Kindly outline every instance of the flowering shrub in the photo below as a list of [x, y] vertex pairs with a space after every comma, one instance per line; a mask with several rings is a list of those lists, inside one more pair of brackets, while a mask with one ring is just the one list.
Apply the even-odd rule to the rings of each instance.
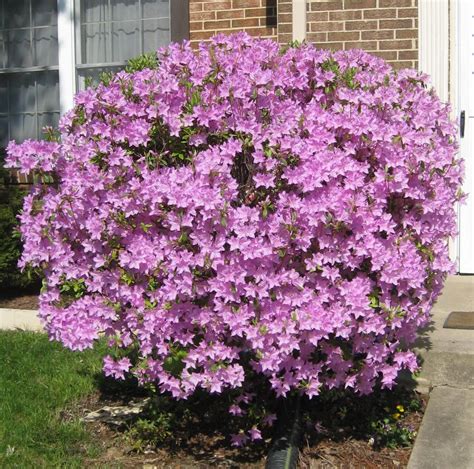
[[[54, 175], [56, 184], [36, 188], [27, 198], [21, 218], [25, 246], [21, 264], [39, 267], [46, 274], [39, 312], [51, 337], [76, 350], [91, 347], [101, 332], [110, 338], [111, 355], [105, 359], [105, 373], [122, 379], [128, 372], [182, 399], [201, 387], [216, 394], [230, 388], [241, 389], [257, 377], [263, 377], [278, 397], [296, 389], [312, 398], [323, 388], [347, 387], [368, 394], [376, 384], [391, 388], [401, 368], [416, 369], [416, 358], [409, 349], [452, 267], [448, 257], [447, 238], [455, 234], [455, 202], [458, 198], [463, 165], [456, 158], [455, 128], [448, 115], [450, 110], [426, 86], [426, 77], [412, 70], [394, 72], [384, 61], [357, 50], [330, 53], [305, 44], [282, 52], [276, 43], [239, 34], [218, 37], [194, 50], [187, 44], [174, 44], [158, 52], [158, 68], [120, 73], [96, 87], [77, 94], [74, 109], [62, 117], [59, 141], [9, 143], [9, 165]], [[240, 400], [230, 410], [238, 414]]]

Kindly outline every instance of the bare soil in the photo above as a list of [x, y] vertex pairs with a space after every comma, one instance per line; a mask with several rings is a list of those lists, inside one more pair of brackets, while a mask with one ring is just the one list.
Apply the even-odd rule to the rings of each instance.
[[34, 310], [38, 309], [38, 292], [27, 291], [25, 292], [0, 292], [0, 308], [21, 309], [30, 310]]

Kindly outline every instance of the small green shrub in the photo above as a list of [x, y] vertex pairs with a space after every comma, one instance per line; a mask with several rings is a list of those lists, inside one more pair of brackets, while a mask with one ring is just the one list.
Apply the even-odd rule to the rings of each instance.
[[39, 281], [30, 273], [23, 273], [17, 266], [18, 260], [21, 254], [21, 241], [19, 233], [16, 230], [18, 223], [17, 216], [20, 212], [26, 191], [11, 183], [11, 177], [7, 170], [4, 169], [2, 159], [0, 159], [0, 291], [10, 291], [15, 288], [25, 288], [33, 285]]

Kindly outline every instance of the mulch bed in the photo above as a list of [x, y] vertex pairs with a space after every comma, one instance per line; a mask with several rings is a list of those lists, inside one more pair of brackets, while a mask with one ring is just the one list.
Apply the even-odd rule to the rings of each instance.
[[[101, 457], [85, 461], [85, 465], [95, 467], [111, 467], [159, 469], [202, 469], [212, 467], [224, 468], [261, 469], [265, 468], [265, 458], [271, 446], [270, 438], [259, 444], [238, 450], [230, 446], [228, 436], [224, 435], [226, 420], [221, 420], [215, 427], [205, 428], [196, 420], [196, 424], [177, 429], [173, 436], [174, 441], [153, 447], [146, 447], [137, 453], [124, 428], [113, 428], [107, 424], [96, 422], [86, 424], [94, 439], [100, 446]], [[379, 469], [406, 468], [412, 450], [411, 446], [393, 449], [385, 447], [377, 448], [368, 441], [359, 438], [358, 433], [345, 428], [339, 429], [340, 435], [332, 433], [319, 435], [315, 438], [311, 431], [306, 434], [301, 448], [299, 469]], [[127, 402], [127, 397], [109, 399], [103, 394], [98, 393], [77, 404], [73, 409], [64, 413], [63, 418], [77, 418], [106, 405], [122, 405]], [[406, 415], [404, 422], [411, 425], [417, 432], [429, 397], [412, 392], [421, 403], [420, 410]]]
[[0, 308], [21, 309], [30, 310], [34, 310], [38, 309], [38, 292], [34, 289], [32, 290], [9, 292], [0, 292]]

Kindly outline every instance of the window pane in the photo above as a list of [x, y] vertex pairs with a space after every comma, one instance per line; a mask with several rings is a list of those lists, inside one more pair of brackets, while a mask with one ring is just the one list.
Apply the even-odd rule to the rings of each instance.
[[57, 0], [33, 0], [33, 20], [34, 26], [42, 26], [57, 25]]
[[19, 76], [10, 76], [9, 84], [10, 86], [9, 90], [10, 100], [10, 113], [29, 112], [35, 112], [35, 87], [34, 74], [22, 74]]
[[5, 28], [9, 28], [26, 27], [30, 26], [30, 19], [29, 0], [4, 0], [4, 12], [8, 12], [8, 14], [5, 14]]
[[4, 38], [5, 35], [6, 37], [6, 32], [2, 31], [0, 31], [0, 68], [6, 68], [7, 64], [6, 53], [6, 46]]
[[58, 72], [54, 71], [55, 72], [42, 72], [37, 74], [37, 85], [38, 107], [38, 111], [58, 111], [60, 106], [59, 103], [59, 81]]
[[32, 67], [32, 59], [30, 39], [30, 31], [28, 30], [12, 30], [8, 32], [7, 55], [8, 59], [7, 67]]
[[107, 0], [81, 0], [81, 23], [96, 22], [100, 22], [109, 21], [110, 17]]
[[122, 69], [120, 67], [95, 67], [97, 68], [81, 69], [78, 72], [78, 86], [79, 90], [84, 90], [88, 86], [93, 85], [97, 85], [100, 79], [100, 75], [103, 73], [110, 72], [115, 73]]
[[154, 51], [170, 42], [169, 19], [165, 18], [166, 19], [152, 20], [143, 20], [143, 42], [144, 52]]
[[89, 24], [82, 27], [82, 63], [100, 63], [109, 61], [107, 50], [107, 39], [109, 36], [106, 23], [97, 23], [95, 24]]
[[57, 27], [46, 27], [44, 28], [36, 28], [34, 31], [34, 40], [35, 58], [34, 65], [39, 66], [54, 65], [58, 65], [58, 48]]
[[169, 0], [142, 0], [142, 18], [156, 18], [169, 17]]
[[10, 123], [11, 139], [20, 142], [28, 138], [37, 138], [36, 125], [36, 119], [34, 114], [16, 114], [10, 116]]
[[0, 75], [0, 113], [7, 113], [8, 111], [8, 82], [6, 77]]
[[59, 116], [59, 112], [54, 112], [56, 113], [44, 113], [38, 114], [38, 137], [40, 138], [44, 138], [45, 134], [43, 129], [48, 126], [52, 127], [56, 127], [58, 126]]
[[9, 122], [7, 117], [4, 117], [0, 116], [0, 148], [5, 147], [7, 146], [8, 142], [8, 130]]
[[125, 20], [130, 20], [137, 19], [139, 14], [138, 7], [138, 2], [135, 0], [111, 0], [112, 12], [112, 20], [116, 21]]
[[124, 61], [140, 54], [139, 33], [139, 25], [137, 21], [127, 21], [129, 22], [112, 23], [112, 47], [113, 51], [112, 56], [112, 61]]

